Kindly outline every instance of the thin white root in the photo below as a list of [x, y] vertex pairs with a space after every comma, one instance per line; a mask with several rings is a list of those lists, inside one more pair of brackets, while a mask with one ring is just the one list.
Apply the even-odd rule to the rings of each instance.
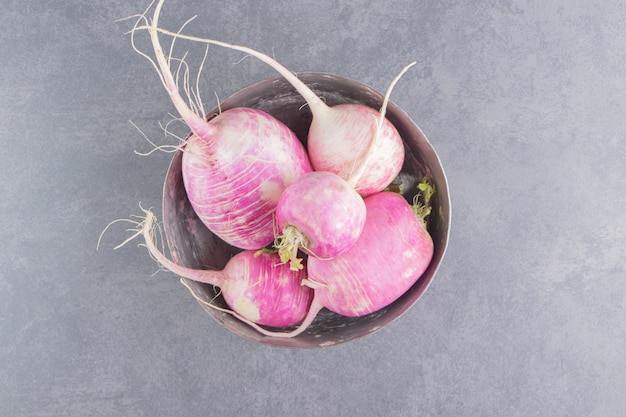
[[164, 126], [160, 121], [159, 126], [163, 131], [165, 137], [170, 136], [178, 140], [181, 145], [185, 142], [185, 137], [180, 136], [174, 133], [170, 129], [170, 125], [177, 123], [181, 123], [185, 127], [185, 131], [188, 132], [188, 127], [180, 117], [177, 117], [170, 113], [168, 114], [171, 118]]
[[149, 61], [156, 71], [162, 83], [165, 87], [165, 81], [158, 65], [153, 58], [146, 53], [140, 50], [136, 44], [135, 39], [136, 32], [140, 27], [145, 29], [149, 28], [149, 22], [146, 16], [148, 12], [154, 5], [155, 1], [152, 1], [143, 13], [132, 16], [132, 17], [137, 19], [134, 26], [129, 33], [131, 38], [131, 45], [134, 51], [145, 58]]
[[178, 139], [181, 143], [178, 145], [158, 145], [152, 141], [133, 121], [129, 121], [133, 127], [135, 127], [148, 143], [153, 147], [150, 151], [146, 152], [140, 152], [134, 149], [134, 153], [141, 156], [147, 156], [157, 151], [162, 151], [168, 153], [173, 153], [183, 149], [183, 144], [184, 140], [173, 134], [168, 131], [168, 127], [174, 120], [169, 122], [164, 126], [161, 125], [161, 127], [164, 131], [166, 136], [172, 136]]
[[267, 335], [269, 331], [263, 328], [259, 325], [249, 320], [232, 310], [218, 306], [211, 301], [207, 301], [202, 297], [188, 284], [186, 280], [182, 279], [180, 281], [190, 292], [194, 298], [202, 305], [220, 312], [226, 313], [231, 315], [242, 322], [248, 325], [262, 334]]
[[375, 123], [375, 128], [370, 141], [360, 160], [355, 160], [355, 164], [349, 178], [349, 183], [354, 186], [357, 184], [364, 172], [374, 151], [377, 142], [383, 128], [387, 108], [391, 93], [395, 85], [409, 68], [416, 64], [416, 62], [412, 62], [403, 68], [393, 79], [383, 99], [383, 102]]
[[[170, 94], [173, 88], [179, 89], [181, 81], [186, 99], [182, 100], [172, 99], [177, 109], [183, 118], [188, 118], [194, 116], [205, 118], [205, 113], [199, 90], [200, 74], [205, 63], [208, 52], [207, 48], [196, 77], [194, 89], [190, 87], [190, 70], [185, 60], [186, 54], [181, 58], [174, 58], [174, 49], [176, 41], [180, 36], [176, 36], [177, 32], [173, 32], [172, 40], [169, 46], [167, 54], [161, 49], [159, 44], [155, 45], [153, 40], [154, 51], [156, 58], [152, 57], [138, 47], [135, 38], [137, 30], [145, 29], [149, 31], [152, 39], [156, 37], [156, 33], [160, 31], [158, 27], [158, 20], [163, 0], [156, 0], [151, 2], [144, 12], [130, 17], [136, 19], [133, 28], [129, 31], [133, 50], [148, 60], [156, 71], [162, 84]], [[179, 33], [196, 17], [194, 16], [183, 23], [178, 32]], [[151, 21], [146, 15], [154, 6], [156, 2], [156, 7]], [[173, 75], [171, 70], [173, 61], [179, 63]]]
[[[112, 221], [103, 229], [98, 238], [96, 250], [99, 250], [103, 236], [108, 229], [115, 224], [121, 222], [129, 223], [135, 226], [125, 230], [130, 233], [131, 231], [132, 235], [119, 244], [112, 249], [116, 250], [126, 245], [127, 243], [144, 234], [147, 229], [152, 240], [156, 231], [161, 235], [161, 242], [162, 240], [162, 232], [156, 221], [156, 217], [151, 209], [144, 209], [140, 203], [139, 207], [144, 212], [144, 216], [136, 215], [131, 215], [129, 219], [117, 219]], [[145, 246], [143, 243], [138, 246]]]
[[233, 311], [216, 305], [203, 299], [186, 281], [181, 279], [181, 283], [187, 288], [195, 299], [202, 305], [220, 312], [226, 313], [231, 315], [245, 324], [246, 324], [261, 334], [265, 336], [281, 338], [291, 338], [300, 334], [306, 330], [314, 319], [322, 306], [316, 303], [315, 299], [312, 301], [310, 309], [302, 323], [298, 327], [293, 330], [285, 332], [268, 330]]
[[203, 100], [201, 99], [200, 88], [199, 89], [200, 84], [201, 74], [206, 62], [208, 56], [209, 46], [208, 44], [205, 49], [205, 52], [202, 59], [198, 69], [196, 78], [195, 87], [193, 95], [194, 100], [198, 105], [198, 111], [203, 118], [206, 114], [206, 112], [203, 104]]
[[[185, 60], [186, 54], [181, 58], [173, 58], [173, 52], [176, 38], [173, 38], [169, 48], [169, 52], [167, 56], [161, 51], [169, 70], [173, 61], [178, 63], [175, 73], [176, 74], [173, 82], [177, 89], [181, 79], [183, 84], [183, 89], [186, 95], [186, 103], [190, 112], [203, 118], [205, 117], [204, 108], [199, 91], [199, 86], [200, 74], [208, 53], [208, 47], [197, 75], [195, 89], [190, 89], [190, 70]], [[168, 80], [172, 77], [171, 73], [164, 74], [156, 60], [138, 47], [135, 38], [138, 27], [151, 27], [147, 14], [155, 5], [156, 0], [153, 0], [143, 13], [131, 16], [125, 19], [135, 19], [135, 23], [133, 27], [130, 31], [131, 45], [134, 51], [148, 60], [155, 69], [161, 82], [168, 91]], [[184, 144], [184, 139], [172, 133], [169, 129], [170, 124], [174, 121], [182, 121], [181, 117], [176, 117], [172, 116], [174, 120], [170, 120], [164, 127], [160, 122], [159, 125], [164, 131], [166, 137], [171, 136], [177, 139], [179, 143], [175, 144], [158, 145], [150, 139], [131, 120], [131, 123], [142, 135], [152, 147], [151, 151], [143, 152], [135, 150], [135, 153], [142, 156], [146, 156], [158, 151], [173, 153], [182, 149]], [[192, 17], [183, 24], [179, 30], [181, 31], [196, 17]], [[158, 18], [158, 9], [154, 17], [155, 21], [155, 25]], [[158, 7], [162, 2], [160, 1]]]
[[218, 112], [218, 114], [220, 114], [222, 113], [221, 102], [217, 93], [218, 92], [214, 92], [215, 97], [216, 97]]
[[[97, 241], [96, 250], [99, 250], [102, 239], [107, 230], [113, 225], [120, 222], [126, 222], [131, 223], [137, 225], [140, 223], [130, 219], [116, 219], [107, 224], [107, 225], [101, 232]], [[141, 232], [138, 232], [129, 239], [128, 239], [118, 246], [114, 247], [114, 250], [124, 245], [138, 235]], [[137, 229], [126, 229], [129, 231], [137, 232]]]
[[377, 128], [378, 130], [382, 129], [390, 96], [393, 89], [402, 76], [413, 66], [416, 64], [416, 60], [403, 68], [393, 79], [388, 88], [384, 97], [383, 103], [380, 110], [380, 115], [378, 121]]
[[[162, 34], [167, 35], [175, 39], [183, 39], [201, 43], [215, 45], [245, 53], [256, 58], [269, 65], [290, 82], [295, 89], [302, 95], [312, 109], [319, 113], [327, 110], [328, 106], [307, 86], [294, 74], [273, 58], [265, 54], [248, 47], [237, 45], [211, 39], [182, 34], [180, 31], [175, 32], [160, 28], [155, 24], [149, 25], [145, 19], [142, 21], [146, 24], [140, 24], [140, 18], [132, 31], [141, 30], [155, 31]], [[159, 0], [158, 9], [163, 0]]]

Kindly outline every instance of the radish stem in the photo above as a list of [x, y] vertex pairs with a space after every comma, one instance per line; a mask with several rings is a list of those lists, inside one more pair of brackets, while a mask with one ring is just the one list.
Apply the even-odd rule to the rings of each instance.
[[148, 249], [151, 256], [161, 265], [168, 270], [182, 277], [190, 279], [195, 281], [217, 286], [221, 287], [224, 279], [224, 274], [220, 271], [204, 270], [200, 270], [184, 267], [172, 261], [164, 255], [162, 251], [156, 246], [154, 239], [154, 232], [157, 227], [156, 222], [156, 217], [151, 210], [142, 209], [145, 216], [142, 222], [138, 224], [137, 234], [126, 240], [125, 243], [140, 234], [144, 237], [145, 245]]

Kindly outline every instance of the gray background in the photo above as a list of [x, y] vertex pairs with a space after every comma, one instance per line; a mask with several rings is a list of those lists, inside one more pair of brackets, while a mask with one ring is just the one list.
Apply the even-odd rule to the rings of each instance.
[[[123, 224], [111, 227], [96, 252], [97, 237], [110, 221], [139, 213], [139, 202], [160, 212], [162, 182], [171, 156], [161, 151], [146, 157], [134, 154], [151, 148], [129, 119], [156, 142], [166, 143], [159, 126], [173, 109], [150, 64], [131, 49], [128, 32], [133, 22], [116, 20], [145, 10], [144, 1], [3, 0], [0, 16], [0, 340], [0, 415], [5, 416], [526, 416], [622, 416], [626, 407], [626, 311], [625, 307], [626, 189], [626, 10], [621, 0], [477, 1], [198, 1], [167, 0], [161, 23], [172, 30], [197, 13], [187, 32], [239, 43], [273, 54], [291, 70], [331, 71], [383, 90], [399, 68], [414, 60], [419, 63], [405, 75], [392, 97], [423, 129], [440, 156], [448, 175], [454, 213], [448, 253], [429, 290], [405, 316], [367, 338], [322, 350], [292, 350], [256, 345], [230, 333], [208, 317], [173, 275], [156, 272], [156, 265], [136, 243], [112, 250], [126, 235]], [[207, 107], [251, 83], [276, 75], [268, 66], [240, 54], [212, 48], [204, 74], [202, 92]], [[180, 44], [196, 57], [202, 47]]]

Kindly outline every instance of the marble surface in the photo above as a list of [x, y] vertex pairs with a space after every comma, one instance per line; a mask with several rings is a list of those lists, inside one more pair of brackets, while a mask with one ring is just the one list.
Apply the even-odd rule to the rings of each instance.
[[[0, 415], [5, 416], [411, 416], [623, 416], [626, 409], [626, 316], [625, 300], [626, 196], [626, 9], [621, 1], [509, 0], [448, 1], [249, 1], [214, 2], [167, 0], [161, 23], [172, 30], [196, 14], [187, 31], [268, 51], [293, 71], [323, 71], [350, 77], [382, 91], [399, 68], [414, 60], [419, 63], [406, 74], [391, 98], [421, 126], [440, 156], [448, 176], [453, 212], [449, 249], [440, 270], [424, 296], [400, 319], [365, 339], [326, 349], [294, 350], [257, 345], [233, 335], [207, 316], [173, 275], [157, 272], [156, 264], [134, 243], [112, 250], [125, 236], [125, 224], [115, 223], [95, 249], [100, 234], [110, 221], [139, 213], [139, 206], [160, 208], [162, 183], [171, 155], [163, 152], [138, 156], [151, 148], [138, 129], [158, 143], [166, 143], [158, 123], [166, 123], [173, 109], [150, 64], [132, 50], [128, 33], [134, 21], [120, 19], [144, 11], [146, 1], [6, 1], [0, 14], [0, 287]], [[276, 75], [266, 65], [235, 52], [211, 48], [200, 87], [207, 107], [251, 83]], [[180, 43], [180, 51], [189, 50], [192, 65], [203, 52], [198, 45]], [[145, 34], [138, 34], [138, 46], [147, 47]]]

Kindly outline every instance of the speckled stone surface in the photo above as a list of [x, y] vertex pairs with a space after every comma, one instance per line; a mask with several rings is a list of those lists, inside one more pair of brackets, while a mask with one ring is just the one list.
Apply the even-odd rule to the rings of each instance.
[[[441, 269], [422, 298], [400, 319], [365, 339], [315, 351], [274, 348], [241, 340], [208, 317], [173, 275], [156, 272], [156, 265], [136, 243], [112, 250], [126, 236], [124, 223], [110, 227], [96, 252], [99, 235], [110, 221], [139, 213], [139, 204], [160, 210], [162, 183], [171, 155], [160, 151], [144, 157], [134, 153], [152, 148], [130, 121], [159, 144], [165, 141], [159, 126], [173, 110], [152, 66], [132, 50], [127, 32], [133, 21], [117, 21], [146, 9], [144, 1], [8, 1], [0, 14], [0, 276], [0, 415], [5, 416], [390, 416], [623, 416], [626, 409], [626, 269], [623, 262], [626, 245], [626, 9], [621, 1], [384, 1], [166, 1], [161, 23], [172, 30], [194, 15], [199, 15], [186, 31], [268, 51], [293, 71], [323, 71], [350, 77], [382, 91], [403, 65], [417, 61], [391, 96], [422, 128], [441, 157], [449, 179], [453, 218], [449, 247]], [[251, 83], [276, 75], [268, 66], [235, 52], [211, 48], [200, 88], [207, 107]], [[192, 65], [203, 52], [198, 45], [180, 43], [181, 51], [190, 50]], [[138, 46], [148, 47], [143, 33]]]

